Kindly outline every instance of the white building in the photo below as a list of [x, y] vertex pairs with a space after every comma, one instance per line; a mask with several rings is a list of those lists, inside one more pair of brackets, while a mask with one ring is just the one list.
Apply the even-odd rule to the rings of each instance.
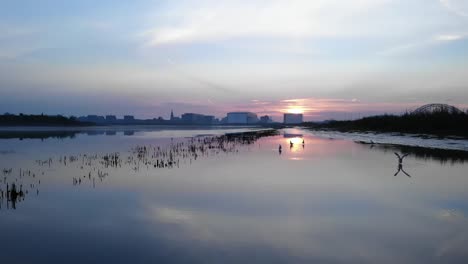
[[303, 114], [287, 113], [285, 113], [284, 116], [284, 124], [299, 124], [303, 123]]
[[259, 120], [256, 114], [251, 112], [231, 112], [227, 114], [227, 123], [230, 124], [254, 124], [259, 122]]

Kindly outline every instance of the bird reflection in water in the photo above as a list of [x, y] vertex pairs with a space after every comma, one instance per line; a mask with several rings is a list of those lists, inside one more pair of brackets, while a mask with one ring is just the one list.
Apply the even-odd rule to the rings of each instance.
[[403, 172], [406, 176], [411, 177], [411, 175], [410, 175], [404, 170], [403, 165], [403, 159], [409, 155], [408, 153], [406, 154], [401, 155], [395, 152], [394, 153], [398, 159], [398, 169], [394, 176], [396, 176], [401, 172]]

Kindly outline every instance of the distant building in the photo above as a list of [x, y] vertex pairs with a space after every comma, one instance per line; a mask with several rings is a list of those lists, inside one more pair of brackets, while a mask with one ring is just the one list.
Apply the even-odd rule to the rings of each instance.
[[227, 114], [227, 123], [230, 124], [254, 124], [259, 122], [259, 120], [256, 114], [251, 112], [231, 112]]
[[105, 123], [106, 120], [105, 120], [104, 116], [93, 115], [89, 115], [85, 117], [81, 117], [77, 119], [80, 121], [88, 122], [99, 123]]
[[174, 117], [175, 119], [174, 115], [173, 110], [171, 110], [170, 119], [172, 121], [174, 121]]
[[210, 125], [214, 123], [214, 116], [211, 116], [193, 113], [184, 113], [181, 118], [181, 122], [184, 124], [191, 124], [206, 125]]
[[285, 113], [284, 116], [284, 124], [299, 124], [303, 123], [303, 114], [287, 113]]
[[135, 120], [134, 116], [130, 115], [125, 115], [124, 117], [124, 121], [127, 122], [131, 122], [135, 121]]
[[115, 115], [106, 115], [105, 120], [107, 121], [105, 122], [112, 123], [117, 122], [117, 119]]
[[173, 110], [171, 110], [170, 118], [169, 122], [170, 120], [170, 124], [179, 124], [181, 123], [181, 119], [180, 117], [176, 117], [174, 114]]
[[260, 122], [263, 123], [269, 123], [273, 122], [271, 118], [267, 115], [263, 116], [260, 117]]

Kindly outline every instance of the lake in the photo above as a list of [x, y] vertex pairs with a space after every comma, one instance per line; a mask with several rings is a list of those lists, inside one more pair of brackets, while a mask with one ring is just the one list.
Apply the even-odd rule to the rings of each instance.
[[344, 138], [334, 138], [297, 128], [274, 131], [249, 128], [144, 128], [54, 129], [25, 129], [20, 131], [0, 130], [0, 248], [2, 263], [468, 263], [468, 156], [466, 151], [433, 149], [357, 142]]

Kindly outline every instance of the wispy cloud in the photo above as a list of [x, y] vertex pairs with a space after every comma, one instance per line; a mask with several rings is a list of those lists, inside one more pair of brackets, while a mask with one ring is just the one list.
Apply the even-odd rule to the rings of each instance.
[[389, 48], [383, 51], [379, 52], [379, 55], [383, 55], [387, 56], [404, 54], [415, 50], [419, 50], [439, 45], [445, 44], [456, 41], [462, 40], [468, 37], [468, 34], [452, 33], [454, 34], [441, 34], [428, 38], [418, 41], [404, 44]]
[[321, 36], [349, 35], [360, 33], [365, 29], [359, 28], [350, 29], [348, 22], [354, 17], [358, 16], [389, 1], [390, 0], [359, 0], [355, 1], [319, 0], [311, 1], [299, 0], [279, 1], [245, 1], [233, 2], [204, 1], [199, 5], [188, 4], [176, 7], [164, 16], [159, 26], [146, 30], [144, 34], [148, 39], [148, 45], [160, 45], [164, 44], [201, 42], [233, 38], [250, 37], [278, 37], [299, 38]]
[[30, 40], [41, 33], [38, 30], [31, 27], [14, 26], [0, 25], [0, 59], [6, 59], [11, 60], [34, 52], [43, 48], [38, 41], [34, 42]]
[[28, 36], [33, 34], [37, 32], [35, 29], [24, 27], [16, 26], [0, 25], [0, 39], [5, 39], [21, 37]]
[[439, 0], [442, 5], [447, 9], [452, 12], [460, 16], [464, 17], [468, 17], [468, 2], [464, 0]]
[[0, 59], [15, 59], [42, 49], [39, 47], [29, 46], [2, 46], [0, 43]]
[[231, 94], [235, 92], [231, 89], [212, 81], [196, 75], [186, 70], [180, 65], [179, 65], [169, 58], [167, 61], [175, 73], [176, 73], [182, 77], [189, 80], [194, 82], [197, 83], [202, 86], [207, 87], [213, 91], [214, 92], [222, 92]]
[[463, 34], [445, 34], [443, 35], [439, 35], [434, 38], [435, 41], [453, 41], [460, 40], [467, 37]]

